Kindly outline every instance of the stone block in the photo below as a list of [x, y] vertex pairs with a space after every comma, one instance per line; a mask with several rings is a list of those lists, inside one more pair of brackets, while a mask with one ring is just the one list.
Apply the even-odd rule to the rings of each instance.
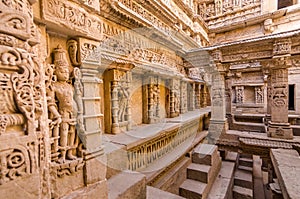
[[238, 186], [234, 186], [233, 189], [233, 198], [236, 199], [252, 199], [253, 197], [253, 193], [251, 189], [245, 188]]
[[207, 198], [210, 199], [221, 199], [232, 198], [233, 179], [233, 175], [235, 168], [235, 164], [234, 162], [230, 162], [224, 161], [222, 163], [220, 171], [217, 176], [212, 186]]
[[289, 139], [293, 139], [293, 132], [289, 125], [286, 125], [274, 124], [270, 122], [268, 128], [268, 134], [269, 136], [274, 138]]
[[219, 161], [218, 151], [217, 150], [217, 146], [208, 144], [199, 144], [194, 150], [192, 154], [192, 162], [195, 163], [208, 165], [212, 165]]
[[131, 172], [129, 171], [127, 172], [124, 171], [112, 177], [108, 180], [108, 197], [111, 199], [121, 199], [125, 198], [136, 199], [142, 199], [146, 198], [146, 179], [145, 175], [142, 174], [137, 172]]
[[253, 187], [253, 181], [252, 174], [246, 171], [242, 170], [236, 170], [234, 176], [234, 184], [239, 186], [242, 187], [250, 189], [254, 188]]
[[85, 183], [86, 185], [96, 183], [97, 181], [101, 181], [106, 179], [106, 169], [107, 171], [106, 162], [106, 156], [102, 155], [101, 156], [95, 157], [86, 161], [85, 168], [84, 167]]
[[205, 183], [210, 184], [214, 182], [215, 177], [219, 171], [221, 166], [221, 158], [219, 157], [214, 165], [212, 166], [201, 164], [196, 164], [194, 163], [190, 164], [188, 168], [187, 169], [187, 177], [188, 179], [192, 179]]
[[103, 180], [88, 186], [75, 191], [70, 194], [63, 197], [60, 199], [87, 199], [96, 198], [103, 199], [107, 199], [108, 197], [107, 181], [105, 180]]
[[182, 197], [177, 195], [161, 190], [160, 189], [149, 186], [147, 186], [147, 197], [145, 198], [150, 199], [185, 199]]
[[189, 179], [186, 179], [183, 184], [180, 186], [179, 191], [179, 195], [186, 198], [206, 198], [207, 195], [209, 190], [207, 188], [207, 184], [202, 182], [197, 181]]

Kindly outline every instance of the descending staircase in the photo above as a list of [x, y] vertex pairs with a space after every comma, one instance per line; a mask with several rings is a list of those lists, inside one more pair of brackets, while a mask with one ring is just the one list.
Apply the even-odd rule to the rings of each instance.
[[252, 155], [246, 154], [240, 154], [238, 160], [237, 168], [236, 169], [234, 175], [233, 198], [234, 199], [253, 199], [253, 159]]
[[192, 163], [188, 166], [187, 171], [187, 178], [181, 185], [179, 189], [179, 195], [189, 199], [198, 198], [207, 198], [208, 195], [220, 170], [222, 162], [218, 151], [215, 145], [202, 144], [197, 146], [193, 152], [192, 157]]

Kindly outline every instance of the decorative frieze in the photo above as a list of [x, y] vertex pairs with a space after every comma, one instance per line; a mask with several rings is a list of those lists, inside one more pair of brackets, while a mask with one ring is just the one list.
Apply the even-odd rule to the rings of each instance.
[[101, 39], [102, 34], [103, 30], [102, 29], [102, 22], [98, 16], [91, 14], [82, 8], [75, 4], [69, 1], [47, 0], [42, 1], [44, 10], [42, 10], [43, 18], [47, 21], [54, 23], [59, 26], [69, 27], [68, 28], [95, 38], [96, 39]]
[[[114, 2], [113, 1], [112, 5], [114, 8], [115, 9], [122, 13], [126, 13], [126, 15], [128, 15], [133, 16], [138, 18], [138, 21], [145, 23], [148, 25], [154, 26], [154, 27], [170, 36], [171, 32], [171, 28], [167, 26], [167, 25], [154, 15], [145, 9], [143, 6], [136, 2], [131, 0], [125, 0], [127, 1], [122, 0], [118, 0]], [[135, 13], [135, 15], [132, 15], [132, 13]]]
[[291, 50], [291, 40], [289, 39], [285, 39], [281, 40], [276, 40], [273, 46], [273, 55], [276, 56], [281, 55], [290, 54]]
[[232, 23], [237, 23], [235, 22], [246, 20], [244, 19], [260, 15], [261, 8], [261, 4], [260, 1], [256, 0], [213, 0], [215, 1], [204, 2], [199, 5], [200, 10], [200, 14], [205, 20], [208, 24], [210, 28], [221, 28], [222, 26], [229, 25]]

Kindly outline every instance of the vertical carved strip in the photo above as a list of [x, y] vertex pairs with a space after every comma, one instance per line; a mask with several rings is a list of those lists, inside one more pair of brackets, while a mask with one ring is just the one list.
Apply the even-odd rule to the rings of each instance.
[[111, 84], [111, 103], [112, 121], [112, 133], [114, 134], [119, 133], [119, 122], [118, 117], [119, 105], [118, 100], [119, 102], [118, 95], [118, 82], [116, 81], [112, 81]]

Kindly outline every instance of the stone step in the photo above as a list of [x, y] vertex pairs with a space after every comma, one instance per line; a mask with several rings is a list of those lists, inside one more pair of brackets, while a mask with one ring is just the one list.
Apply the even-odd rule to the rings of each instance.
[[209, 179], [211, 179], [212, 174], [211, 170], [211, 166], [207, 165], [192, 163], [187, 167], [187, 178], [190, 179], [196, 180], [204, 183], [208, 183]]
[[233, 188], [233, 199], [253, 199], [253, 191], [251, 189], [243, 188], [245, 187], [236, 186], [236, 184]]
[[195, 180], [187, 179], [181, 184], [181, 185], [179, 189], [179, 195], [186, 198], [190, 199], [194, 199], [199, 198], [199, 199], [204, 198], [206, 198], [208, 194], [209, 190], [206, 183], [200, 182]]
[[233, 175], [234, 174], [235, 166], [235, 162], [223, 161], [222, 164], [220, 171], [217, 176], [212, 186], [208, 195], [207, 199], [228, 199], [232, 198]]
[[252, 167], [251, 167], [239, 165], [238, 168], [238, 169], [250, 172], [252, 175], [253, 169]]
[[160, 189], [149, 186], [147, 186], [147, 195], [146, 199], [185, 199], [182, 197], [177, 195], [161, 190]]
[[111, 177], [107, 182], [108, 190], [108, 198], [111, 199], [116, 199], [129, 198], [131, 199], [146, 198], [146, 179], [145, 175], [142, 174], [137, 172], [126, 172], [124, 171], [120, 173]]
[[225, 157], [225, 160], [228, 161], [232, 162], [236, 162], [238, 154], [239, 153], [229, 151], [229, 153], [228, 151]]
[[253, 178], [251, 173], [247, 171], [237, 169], [235, 172], [234, 177], [234, 185], [235, 185], [246, 188], [251, 189], [253, 189]]
[[253, 167], [253, 159], [243, 158], [239, 158], [239, 165], [243, 166], [252, 167]]
[[239, 154], [239, 158], [244, 158], [253, 159], [253, 155], [252, 154], [248, 154], [242, 153], [243, 154]]
[[193, 150], [192, 155], [192, 162], [195, 163], [209, 165], [213, 165], [217, 163], [215, 162], [219, 162], [219, 157], [218, 149], [216, 145], [206, 144], [200, 144]]

